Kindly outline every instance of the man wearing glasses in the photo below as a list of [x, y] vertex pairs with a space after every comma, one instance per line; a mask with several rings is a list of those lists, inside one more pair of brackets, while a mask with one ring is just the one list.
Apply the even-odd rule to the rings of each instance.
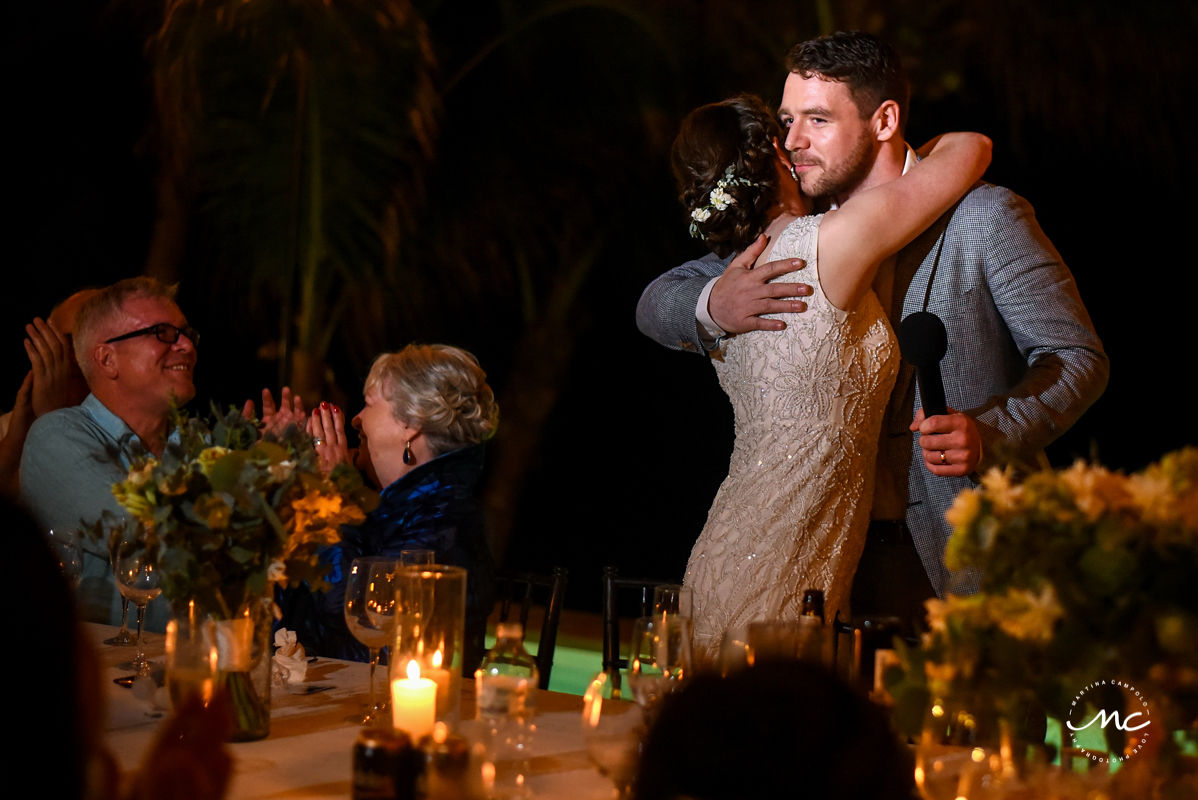
[[[160, 455], [167, 438], [171, 408], [189, 402], [195, 394], [193, 378], [199, 337], [174, 301], [174, 289], [143, 277], [123, 280], [98, 292], [79, 312], [74, 339], [76, 357], [91, 392], [80, 405], [55, 411], [40, 417], [30, 429], [22, 455], [20, 475], [21, 498], [43, 529], [70, 532], [99, 519], [103, 510], [122, 513], [112, 494], [112, 485], [126, 478], [132, 455], [139, 447]], [[103, 544], [82, 541], [85, 550], [83, 578], [78, 594], [86, 620], [120, 623], [120, 602], [114, 586]]]

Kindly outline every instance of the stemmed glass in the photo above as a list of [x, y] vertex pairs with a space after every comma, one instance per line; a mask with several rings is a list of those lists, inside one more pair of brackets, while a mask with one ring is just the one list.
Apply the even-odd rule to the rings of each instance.
[[691, 617], [693, 606], [693, 591], [691, 587], [678, 584], [661, 584], [654, 587], [654, 615], [660, 617], [666, 614], [673, 614], [685, 617]]
[[395, 618], [395, 586], [396, 560], [385, 556], [354, 558], [347, 577], [344, 612], [347, 625], [352, 635], [370, 650], [369, 703], [360, 723], [365, 724], [385, 720], [386, 702], [376, 702], [374, 678], [381, 648], [387, 645], [394, 634]]
[[[135, 643], [127, 625], [130, 600], [125, 594], [121, 592], [121, 623], [119, 631], [113, 636], [103, 640], [104, 645], [125, 646]], [[109, 540], [109, 557], [115, 574], [115, 569], [119, 550], [123, 539], [115, 536]]]
[[985, 713], [983, 704], [971, 702], [970, 698], [933, 702], [926, 716], [920, 738], [915, 751], [915, 782], [921, 796], [927, 800], [952, 800], [959, 797], [986, 798], [1002, 796], [1002, 787], [1014, 774], [1009, 736], [1002, 725]]
[[78, 532], [56, 533], [52, 528], [48, 533], [48, 538], [59, 567], [69, 582], [77, 587], [82, 577], [83, 560], [82, 551], [78, 541]]
[[590, 760], [602, 774], [613, 781], [619, 799], [627, 798], [636, 773], [642, 739], [645, 731], [643, 711], [635, 705], [612, 697], [612, 681], [607, 673], [601, 672], [594, 676], [586, 688], [583, 699], [582, 728], [585, 749]]
[[719, 654], [719, 670], [721, 675], [726, 676], [736, 671], [749, 667], [752, 662], [750, 656], [753, 651], [750, 643], [749, 626], [735, 626], [727, 629], [722, 636]]
[[660, 698], [665, 694], [678, 688], [692, 669], [691, 618], [668, 614], [661, 616], [639, 618], [633, 625], [628, 679], [637, 703], [651, 715]]
[[[385, 631], [386, 643], [383, 647], [390, 647], [394, 640], [396, 624], [398, 577], [399, 562], [385, 559], [370, 564], [370, 577], [365, 593], [366, 613], [374, 628]], [[390, 692], [385, 690], [375, 707], [380, 712], [386, 712], [389, 708]]]
[[114, 563], [114, 574], [117, 587], [123, 597], [133, 602], [137, 610], [137, 653], [132, 665], [138, 677], [150, 676], [150, 662], [145, 657], [142, 645], [142, 631], [146, 606], [154, 598], [161, 594], [159, 583], [159, 574], [153, 554], [143, 543], [125, 541], [118, 546], [116, 559]]
[[435, 551], [431, 549], [401, 549], [399, 556], [399, 564], [402, 566], [420, 566], [431, 565], [435, 563]]
[[121, 601], [122, 607], [122, 616], [121, 626], [116, 635], [103, 640], [103, 644], [110, 645], [122, 646], [132, 644], [134, 640], [127, 626], [127, 621], [129, 602], [129, 598], [122, 593]]

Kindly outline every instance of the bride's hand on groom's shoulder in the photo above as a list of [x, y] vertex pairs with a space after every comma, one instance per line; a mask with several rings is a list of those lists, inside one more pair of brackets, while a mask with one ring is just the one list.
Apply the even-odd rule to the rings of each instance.
[[783, 330], [787, 326], [782, 320], [762, 318], [762, 314], [791, 313], [806, 311], [806, 302], [794, 298], [810, 296], [811, 288], [808, 284], [787, 282], [769, 283], [773, 279], [802, 268], [805, 262], [800, 259], [784, 259], [753, 266], [769, 241], [763, 234], [755, 242], [734, 258], [713, 286], [708, 299], [708, 311], [713, 321], [730, 335], [755, 330]]

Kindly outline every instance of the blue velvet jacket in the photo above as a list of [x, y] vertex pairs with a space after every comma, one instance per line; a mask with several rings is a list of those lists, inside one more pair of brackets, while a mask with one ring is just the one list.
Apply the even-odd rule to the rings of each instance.
[[325, 550], [320, 558], [332, 567], [327, 579], [332, 588], [326, 593], [311, 592], [307, 587], [283, 590], [276, 596], [283, 614], [281, 625], [294, 631], [308, 654], [363, 661], [368, 659], [368, 650], [349, 634], [344, 618], [345, 575], [354, 558], [375, 555], [399, 556], [401, 549], [434, 549], [437, 562], [467, 568], [466, 637], [463, 671], [471, 675], [481, 659], [486, 618], [493, 603], [494, 563], [484, 536], [484, 520], [478, 500], [484, 453], [483, 445], [474, 445], [447, 453], [413, 469], [382, 491], [379, 505], [360, 526], [343, 526], [341, 543]]

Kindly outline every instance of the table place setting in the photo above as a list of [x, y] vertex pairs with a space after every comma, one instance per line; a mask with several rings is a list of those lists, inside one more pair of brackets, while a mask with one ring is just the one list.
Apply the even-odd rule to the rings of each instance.
[[[227, 798], [254, 798], [284, 794], [313, 798], [344, 798], [352, 795], [352, 751], [363, 728], [355, 720], [360, 719], [368, 693], [369, 669], [368, 664], [321, 657], [308, 662], [306, 679], [272, 693], [270, 734], [262, 740], [229, 744], [235, 764]], [[536, 689], [536, 731], [530, 747], [528, 783], [535, 798], [574, 800], [611, 800], [612, 782], [600, 775], [587, 756], [580, 725], [582, 697]], [[102, 640], [115, 634], [115, 627], [87, 622], [83, 628], [99, 657], [105, 691], [104, 741], [124, 773], [136, 769], [170, 711], [169, 704], [156, 710], [129, 690], [118, 686], [112, 680], [126, 674], [118, 665], [127, 660], [129, 647], [104, 646]], [[462, 680], [458, 704], [463, 721], [452, 729], [472, 744], [480, 734], [475, 719], [475, 682]], [[164, 660], [165, 636], [147, 632], [144, 645], [152, 665]], [[637, 706], [627, 701], [618, 703], [629, 711]], [[307, 691], [308, 686], [322, 687], [316, 692]]]

